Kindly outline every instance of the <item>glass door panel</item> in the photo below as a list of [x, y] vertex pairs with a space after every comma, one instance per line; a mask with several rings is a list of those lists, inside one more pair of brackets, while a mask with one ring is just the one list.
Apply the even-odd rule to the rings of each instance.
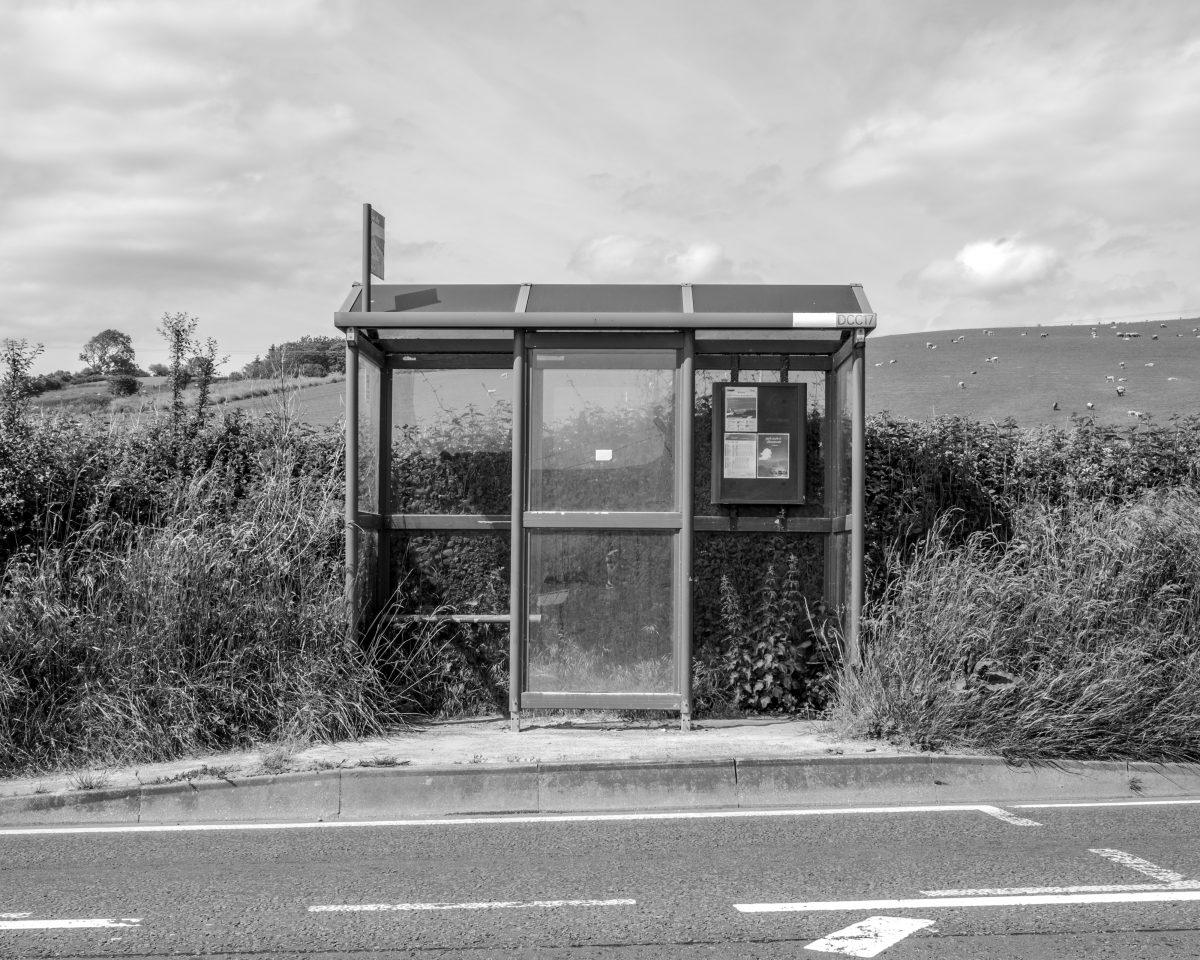
[[675, 507], [674, 433], [675, 351], [532, 350], [529, 510], [540, 511], [665, 511]]
[[533, 692], [570, 691], [593, 693], [669, 693], [675, 689], [672, 652], [674, 619], [672, 582], [674, 533], [602, 530], [572, 531], [540, 530], [529, 533], [527, 608], [530, 618], [526, 689]]
[[617, 703], [626, 694], [629, 707], [653, 700], [662, 709], [679, 702], [679, 514], [676, 416], [679, 352], [672, 349], [586, 349], [590, 337], [579, 335], [580, 348], [534, 348], [528, 354], [528, 460], [523, 597], [525, 618], [523, 692], [530, 704], [568, 705], [574, 701]]

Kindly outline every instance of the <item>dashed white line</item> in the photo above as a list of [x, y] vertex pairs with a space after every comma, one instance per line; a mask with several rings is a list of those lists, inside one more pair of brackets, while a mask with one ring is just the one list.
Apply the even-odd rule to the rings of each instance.
[[6, 913], [0, 913], [0, 920], [13, 919], [24, 919], [33, 915], [29, 912], [8, 912]]
[[963, 907], [986, 907], [1160, 902], [1175, 901], [1200, 901], [1200, 890], [1175, 890], [1164, 887], [1145, 892], [963, 897], [948, 897], [783, 903], [733, 904], [736, 910], [743, 913], [820, 912], [837, 912], [871, 910], [936, 909]]
[[1042, 823], [1018, 816], [1000, 807], [990, 806], [978, 806], [979, 811], [1014, 826], [1031, 827], [1041, 827]]
[[1015, 896], [1024, 895], [1085, 893], [1106, 893], [1152, 891], [1168, 889], [1191, 890], [1200, 890], [1200, 882], [1187, 881], [1165, 885], [1160, 883], [1088, 885], [1046, 886], [995, 888], [921, 890], [922, 896], [931, 897]]
[[1122, 851], [1113, 849], [1102, 848], [1089, 851], [1113, 862], [1150, 877], [1164, 884], [1173, 884], [1188, 883], [1187, 878], [1176, 872], [1158, 866], [1143, 859]]
[[118, 928], [139, 927], [143, 921], [139, 918], [76, 918], [72, 919], [22, 919], [0, 920], [0, 930], [68, 929], [89, 928]]
[[873, 957], [919, 930], [933, 924], [933, 920], [891, 917], [870, 917], [809, 944], [804, 949], [817, 952], [824, 952], [859, 957]]
[[636, 906], [635, 899], [618, 899], [600, 900], [582, 899], [575, 900], [494, 901], [484, 902], [437, 902], [415, 903], [326, 905], [316, 905], [308, 907], [308, 912], [349, 912], [432, 911], [576, 907]]

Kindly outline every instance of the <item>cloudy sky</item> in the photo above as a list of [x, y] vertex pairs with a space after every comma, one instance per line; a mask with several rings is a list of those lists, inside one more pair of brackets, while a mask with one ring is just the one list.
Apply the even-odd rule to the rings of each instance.
[[273, 341], [332, 331], [331, 315], [357, 275], [362, 201], [372, 201], [388, 218], [388, 278], [400, 281], [692, 281], [863, 282], [885, 332], [1200, 312], [1200, 7], [1194, 0], [1119, 3], [823, 2], [748, 0], [496, 0], [23, 2], [4, 0], [0, 22], [0, 335], [44, 342], [42, 369], [77, 368], [82, 341], [107, 326], [131, 333], [142, 364], [162, 359], [154, 329], [164, 311], [189, 311], [239, 366]]

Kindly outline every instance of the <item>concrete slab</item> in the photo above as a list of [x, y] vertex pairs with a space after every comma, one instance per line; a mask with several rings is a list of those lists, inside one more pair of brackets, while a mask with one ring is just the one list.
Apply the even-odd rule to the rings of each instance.
[[140, 822], [163, 822], [167, 823], [242, 820], [315, 821], [335, 819], [339, 813], [340, 775], [335, 772], [320, 774], [292, 774], [253, 777], [231, 782], [225, 780], [188, 782], [181, 784], [164, 784], [144, 787], [141, 791]]
[[536, 765], [514, 765], [499, 768], [478, 766], [419, 769], [346, 770], [342, 773], [340, 819], [347, 820], [502, 813], [538, 812], [538, 771]]
[[138, 788], [106, 789], [73, 792], [0, 798], [0, 825], [45, 825], [79, 823], [122, 823], [137, 822], [140, 801]]
[[732, 760], [711, 760], [670, 763], [612, 764], [550, 764], [540, 766], [540, 808], [545, 812], [707, 808], [737, 805], [735, 764]]

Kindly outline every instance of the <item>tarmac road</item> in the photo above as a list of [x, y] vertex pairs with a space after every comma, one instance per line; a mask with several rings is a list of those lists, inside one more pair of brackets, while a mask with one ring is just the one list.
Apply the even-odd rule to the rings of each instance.
[[[497, 956], [520, 958], [763, 958], [877, 955], [886, 958], [1200, 958], [1200, 804], [1199, 800], [1116, 805], [905, 808], [827, 812], [746, 811], [485, 819], [380, 825], [223, 825], [203, 830], [128, 826], [105, 832], [48, 832], [26, 827], [0, 830], [0, 956], [344, 956], [368, 952], [384, 957]], [[842, 940], [825, 939], [850, 927]]]

